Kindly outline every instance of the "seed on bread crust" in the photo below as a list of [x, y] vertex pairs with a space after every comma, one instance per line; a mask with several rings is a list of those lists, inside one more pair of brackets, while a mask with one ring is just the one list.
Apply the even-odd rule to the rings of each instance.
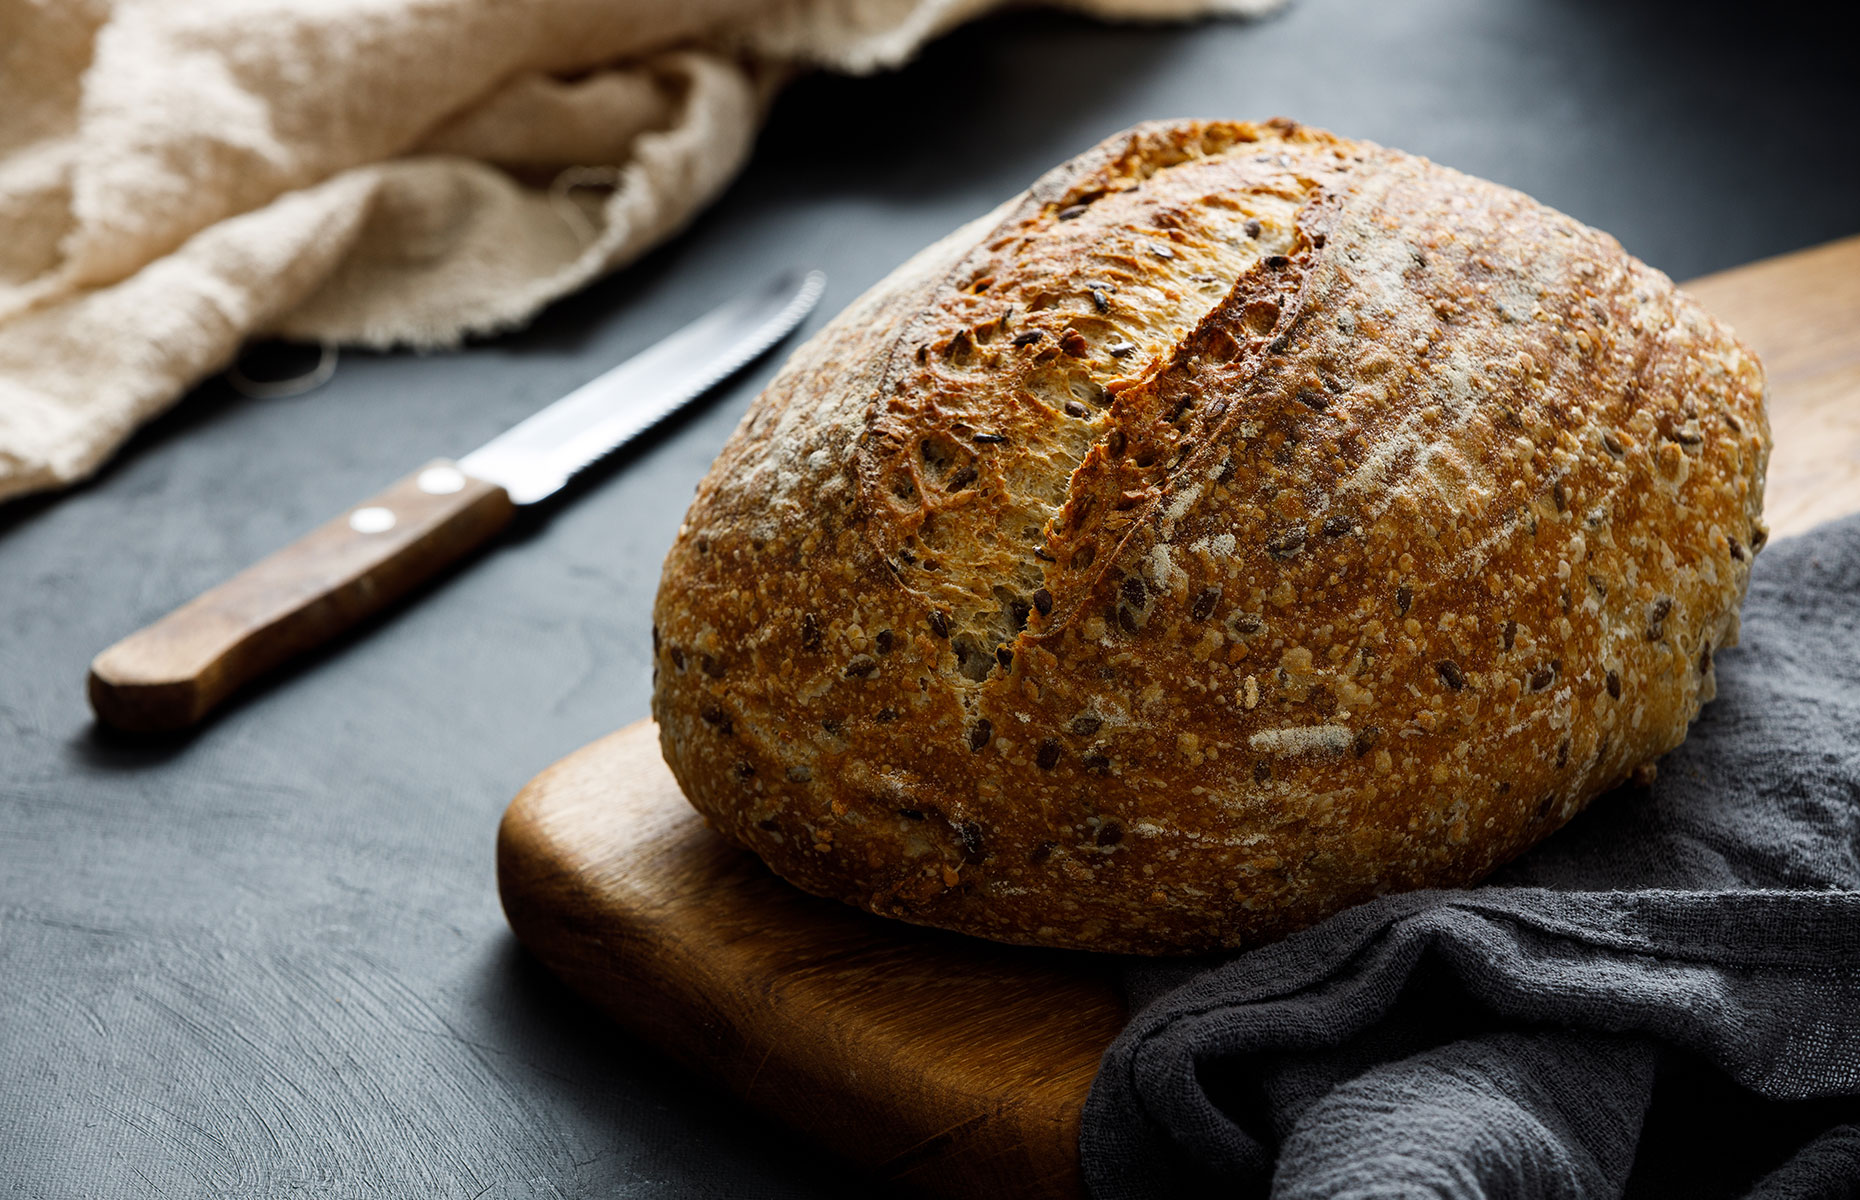
[[1284, 123], [1178, 122], [1141, 126], [1050, 172], [1027, 194], [913, 259], [800, 349], [764, 393], [705, 481], [668, 559], [655, 614], [654, 707], [668, 764], [714, 827], [805, 889], [907, 919], [1009, 941], [1136, 953], [1192, 952], [1259, 944], [1377, 893], [1472, 882], [1678, 743], [1714, 682], [1765, 527], [1760, 514], [1767, 446], [1761, 367], [1728, 331], [1611, 239], [1511, 191], [1396, 152]]

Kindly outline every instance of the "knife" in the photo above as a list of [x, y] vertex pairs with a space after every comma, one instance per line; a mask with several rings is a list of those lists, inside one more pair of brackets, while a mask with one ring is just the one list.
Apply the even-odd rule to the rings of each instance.
[[349, 629], [487, 543], [509, 523], [517, 510], [555, 494], [576, 474], [708, 391], [775, 345], [798, 325], [822, 294], [824, 275], [787, 272], [711, 312], [538, 412], [457, 461], [437, 459], [309, 534], [100, 653], [91, 664], [87, 693], [99, 720], [124, 732], [168, 732], [194, 725], [241, 685]]

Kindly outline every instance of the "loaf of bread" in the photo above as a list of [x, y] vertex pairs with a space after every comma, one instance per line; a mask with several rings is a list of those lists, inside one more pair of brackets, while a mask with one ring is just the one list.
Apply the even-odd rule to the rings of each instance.
[[1149, 954], [1255, 945], [1386, 891], [1474, 882], [1678, 744], [1714, 688], [1713, 655], [1734, 641], [1752, 557], [1765, 542], [1761, 500], [1768, 444], [1761, 365], [1724, 327], [1612, 239], [1515, 192], [1379, 146], [1276, 122], [1169, 122], [1136, 127], [1048, 173], [1023, 195], [916, 256], [800, 349], [755, 404], [703, 483], [667, 561], [655, 611], [655, 715], [675, 778], [714, 827], [802, 888], [889, 916], [1012, 942]]

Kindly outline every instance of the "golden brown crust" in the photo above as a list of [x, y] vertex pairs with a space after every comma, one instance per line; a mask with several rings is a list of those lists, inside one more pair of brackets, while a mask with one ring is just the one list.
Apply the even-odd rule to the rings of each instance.
[[1141, 126], [1052, 171], [1019, 199], [917, 256], [809, 343], [771, 384], [704, 482], [667, 564], [656, 609], [655, 707], [667, 760], [695, 806], [800, 887], [884, 914], [1010, 941], [1138, 953], [1190, 952], [1274, 938], [1383, 891], [1470, 882], [1559, 826], [1595, 796], [1676, 745], [1712, 689], [1711, 654], [1734, 640], [1751, 555], [1762, 545], [1761, 493], [1768, 443], [1760, 365], [1728, 332], [1611, 239], [1513, 192], [1406, 155], [1291, 125], [1187, 122]]

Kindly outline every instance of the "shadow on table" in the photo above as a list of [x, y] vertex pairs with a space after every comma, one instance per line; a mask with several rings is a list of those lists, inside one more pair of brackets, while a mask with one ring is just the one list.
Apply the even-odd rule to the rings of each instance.
[[[1025, 11], [998, 14], [965, 25], [926, 45], [917, 57], [897, 70], [869, 76], [817, 73], [799, 79], [780, 94], [744, 179], [762, 196], [804, 196], [823, 202], [853, 196], [915, 203], [964, 196], [981, 181], [1012, 179], [1014, 188], [1025, 187], [1054, 163], [1050, 144], [1055, 138], [1076, 142], [1065, 153], [1078, 153], [1129, 124], [1132, 101], [1178, 60], [1182, 47], [1216, 20], [1148, 24], [1110, 23], [1079, 15]], [[1153, 112], [1149, 116], [1219, 115]], [[917, 247], [899, 247], [901, 259]]]
[[[807, 1145], [760, 1113], [697, 1080], [692, 1073], [620, 1029], [552, 975], [511, 937], [486, 962], [478, 1000], [500, 1028], [502, 1048], [536, 1068], [532, 1088], [549, 1091], [550, 1109], [572, 1114], [583, 1127], [573, 1132], [588, 1145], [613, 1144], [614, 1166], [629, 1178], [677, 1179], [677, 1195], [740, 1195], [751, 1180], [757, 1196], [808, 1198], [864, 1197], [876, 1194], [877, 1183]], [[590, 1195], [600, 1192], [595, 1180], [578, 1184]]]
[[239, 396], [217, 377], [197, 387], [180, 403], [142, 428], [91, 477], [69, 487], [0, 501], [0, 543], [42, 513], [66, 499], [91, 491], [113, 474], [119, 464], [209, 421]]

